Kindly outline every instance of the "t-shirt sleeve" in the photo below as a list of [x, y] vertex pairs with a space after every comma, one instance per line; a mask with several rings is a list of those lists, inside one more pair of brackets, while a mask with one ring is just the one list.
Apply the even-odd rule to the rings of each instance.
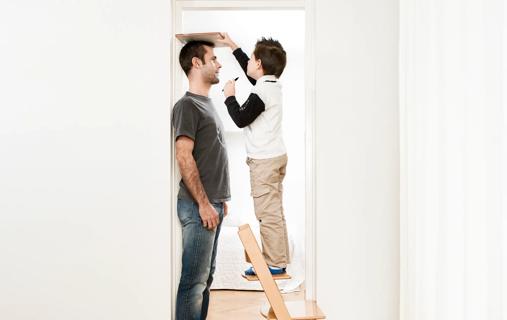
[[179, 103], [174, 107], [172, 117], [172, 124], [175, 130], [175, 140], [180, 136], [186, 136], [194, 140], [195, 140], [199, 122], [199, 115], [198, 111], [192, 103], [187, 102], [183, 102]]

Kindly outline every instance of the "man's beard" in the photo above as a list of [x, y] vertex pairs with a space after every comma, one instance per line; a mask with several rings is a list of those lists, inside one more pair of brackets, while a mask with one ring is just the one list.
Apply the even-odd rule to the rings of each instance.
[[212, 85], [217, 84], [218, 84], [220, 80], [219, 80], [218, 76], [215, 75], [214, 74], [210, 80], [210, 82]]

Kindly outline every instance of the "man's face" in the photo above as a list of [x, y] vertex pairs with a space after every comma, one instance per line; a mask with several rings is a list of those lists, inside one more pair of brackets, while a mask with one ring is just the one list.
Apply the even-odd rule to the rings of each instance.
[[213, 48], [205, 46], [206, 52], [204, 59], [205, 60], [201, 70], [201, 74], [203, 75], [203, 79], [212, 84], [216, 84], [220, 82], [218, 76], [221, 65], [218, 61], [216, 56], [215, 56]]

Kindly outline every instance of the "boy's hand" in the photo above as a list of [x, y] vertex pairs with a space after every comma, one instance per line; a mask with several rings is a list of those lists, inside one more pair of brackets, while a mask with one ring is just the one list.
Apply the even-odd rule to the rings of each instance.
[[228, 34], [229, 33], [224, 32], [219, 34], [222, 36], [222, 39], [218, 38], [216, 41], [217, 43], [230, 47], [232, 50], [233, 51], [237, 49], [238, 47], [233, 41]]
[[231, 96], [235, 96], [235, 81], [233, 80], [228, 80], [223, 89], [225, 98], [227, 98]]

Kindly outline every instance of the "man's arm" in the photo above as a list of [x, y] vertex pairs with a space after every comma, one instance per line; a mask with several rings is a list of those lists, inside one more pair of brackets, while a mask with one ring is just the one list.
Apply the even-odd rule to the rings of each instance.
[[195, 160], [192, 153], [194, 146], [194, 142], [191, 138], [184, 136], [179, 136], [176, 141], [175, 145], [176, 151], [176, 158], [183, 181], [185, 185], [199, 206], [199, 213], [204, 227], [211, 230], [217, 226], [219, 222], [219, 217], [217, 212], [211, 203], [210, 203], [202, 184]]

